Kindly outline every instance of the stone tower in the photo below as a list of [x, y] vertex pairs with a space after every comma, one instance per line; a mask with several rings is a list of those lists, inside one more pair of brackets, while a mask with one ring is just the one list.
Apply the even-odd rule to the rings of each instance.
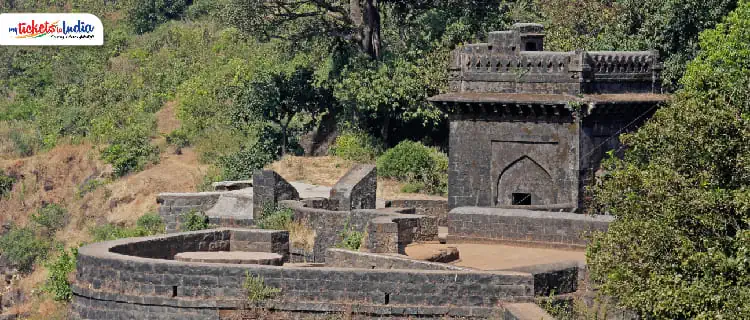
[[583, 205], [583, 188], [589, 183], [606, 152], [619, 146], [619, 134], [635, 129], [643, 123], [668, 96], [661, 94], [660, 79], [661, 66], [656, 52], [648, 51], [622, 52], [585, 51], [563, 52], [544, 51], [544, 27], [539, 24], [514, 24], [510, 31], [490, 32], [487, 43], [469, 44], [454, 50], [449, 68], [449, 92], [429, 99], [449, 114], [450, 125], [449, 206], [520, 207], [532, 209], [576, 211]]

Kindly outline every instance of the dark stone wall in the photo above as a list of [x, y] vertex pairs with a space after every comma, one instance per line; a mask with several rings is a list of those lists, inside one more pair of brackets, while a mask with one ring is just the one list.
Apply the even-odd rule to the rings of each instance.
[[414, 208], [416, 214], [436, 217], [438, 226], [447, 226], [447, 217], [449, 209], [447, 200], [409, 200], [400, 199], [398, 200], [387, 200], [385, 206], [392, 208]]
[[548, 205], [576, 203], [578, 198], [578, 123], [570, 117], [560, 122], [503, 122], [486, 120], [452, 119], [450, 125], [449, 178], [449, 207], [476, 206], [490, 207], [500, 205], [512, 205], [513, 193], [529, 193], [531, 205]]
[[610, 222], [615, 218], [611, 216], [592, 216], [570, 213], [533, 211], [527, 210], [492, 208], [462, 207], [451, 210], [449, 214], [449, 242], [476, 242], [509, 243], [532, 246], [583, 249], [587, 242], [587, 235], [596, 231], [606, 231]]
[[271, 204], [276, 204], [280, 201], [289, 200], [299, 200], [299, 194], [297, 190], [277, 173], [271, 170], [259, 170], [253, 173], [253, 209], [254, 215], [259, 216], [262, 214], [264, 205]]
[[337, 204], [337, 210], [341, 211], [345, 211], [357, 209], [376, 209], [377, 173], [375, 165], [363, 164], [357, 164], [348, 171], [332, 188], [330, 194], [330, 201]]
[[[243, 286], [247, 274], [264, 277], [265, 285], [282, 289], [280, 296], [268, 302], [271, 308], [302, 311], [306, 308], [331, 304], [367, 305], [373, 307], [375, 312], [387, 315], [412, 314], [416, 317], [425, 316], [447, 315], [451, 312], [468, 315], [485, 314], [505, 301], [530, 301], [533, 297], [533, 278], [530, 274], [508, 271], [487, 272], [471, 271], [379, 270], [307, 267], [290, 267], [196, 263], [131, 256], [111, 251], [116, 247], [118, 251], [127, 253], [130, 248], [141, 254], [144, 246], [156, 247], [163, 251], [172, 251], [171, 243], [186, 240], [179, 235], [164, 237], [125, 239], [86, 245], [79, 250], [73, 300], [72, 319], [217, 319], [221, 309], [238, 309], [245, 304], [246, 296]], [[214, 242], [231, 240], [231, 232], [219, 231], [191, 232], [189, 239], [201, 234]]]
[[157, 196], [157, 203], [160, 204], [159, 210], [159, 214], [165, 224], [166, 233], [179, 232], [183, 220], [181, 216], [193, 210], [197, 212], [204, 212], [215, 206], [222, 192], [202, 192], [200, 193], [162, 193]]
[[342, 240], [341, 233], [345, 228], [364, 233], [368, 233], [368, 227], [371, 221], [377, 218], [385, 218], [382, 222], [387, 225], [391, 224], [396, 229], [373, 229], [372, 233], [380, 231], [384, 234], [396, 235], [395, 244], [374, 240], [384, 238], [368, 237], [379, 243], [370, 245], [376, 245], [392, 247], [397, 249], [405, 247], [405, 245], [414, 241], [430, 241], [437, 240], [437, 225], [433, 217], [409, 214], [400, 214], [394, 211], [378, 210], [369, 210], [335, 211], [305, 207], [303, 202], [297, 201], [281, 201], [280, 205], [290, 208], [294, 211], [294, 220], [302, 223], [315, 231], [315, 236], [312, 261], [307, 262], [325, 262], [326, 249], [334, 247]]
[[399, 255], [388, 255], [373, 253], [352, 251], [350, 250], [333, 248], [327, 250], [326, 266], [335, 267], [364, 268], [362, 269], [407, 269], [430, 270], [449, 270], [468, 271], [473, 269], [460, 267], [448, 264], [431, 262], [412, 259], [407, 256]]

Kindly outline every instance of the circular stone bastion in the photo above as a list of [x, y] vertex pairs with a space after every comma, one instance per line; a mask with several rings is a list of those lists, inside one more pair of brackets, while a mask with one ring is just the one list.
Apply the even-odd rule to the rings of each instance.
[[280, 254], [263, 252], [218, 251], [216, 252], [183, 252], [175, 255], [174, 260], [178, 261], [191, 262], [215, 263], [232, 264], [249, 264], [268, 265], [281, 266], [283, 263], [283, 258]]

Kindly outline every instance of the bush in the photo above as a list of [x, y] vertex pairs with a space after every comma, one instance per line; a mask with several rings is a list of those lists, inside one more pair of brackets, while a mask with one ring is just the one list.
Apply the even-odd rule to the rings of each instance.
[[280, 230], [288, 230], [293, 218], [293, 211], [289, 208], [284, 208], [272, 205], [267, 205], [263, 207], [263, 212], [261, 216], [256, 222], [256, 226], [261, 229]]
[[149, 212], [140, 217], [136, 222], [136, 229], [140, 236], [145, 236], [159, 234], [164, 232], [164, 224], [161, 217], [157, 213]]
[[107, 182], [105, 180], [97, 179], [89, 179], [84, 182], [78, 189], [76, 195], [78, 198], [82, 198], [85, 195], [96, 190], [97, 189], [101, 186], [106, 184]]
[[112, 224], [107, 224], [95, 227], [90, 230], [91, 234], [93, 235], [94, 241], [103, 241], [114, 240], [123, 238], [149, 236], [164, 233], [164, 225], [160, 215], [153, 213], [146, 213], [136, 221], [136, 226], [129, 228]]
[[350, 226], [350, 222], [347, 221], [343, 229], [339, 234], [340, 239], [341, 238], [340, 242], [336, 244], [336, 248], [342, 248], [357, 251], [361, 246], [362, 241], [364, 237], [363, 233], [358, 231], [353, 230]]
[[131, 22], [136, 33], [141, 34], [152, 31], [159, 25], [171, 19], [179, 19], [185, 10], [193, 2], [190, 0], [153, 0], [149, 1], [135, 1], [129, 11], [129, 21]]
[[277, 296], [281, 291], [281, 289], [277, 288], [270, 287], [265, 285], [264, 278], [259, 275], [252, 275], [246, 270], [246, 278], [243, 287], [245, 289], [248, 301], [252, 303], [266, 300], [271, 299]]
[[251, 178], [255, 170], [261, 169], [265, 166], [271, 163], [276, 159], [275, 154], [270, 151], [260, 143], [259, 143], [229, 155], [218, 158], [218, 164], [222, 171], [222, 177], [227, 180], [243, 180]]
[[59, 205], [52, 203], [50, 203], [37, 210], [37, 212], [31, 215], [31, 221], [45, 229], [48, 236], [52, 235], [64, 226], [66, 222], [67, 210]]
[[337, 137], [334, 143], [329, 150], [329, 154], [334, 155], [347, 160], [364, 163], [372, 162], [375, 158], [378, 152], [377, 145], [373, 138], [366, 133], [362, 132], [348, 131]]
[[181, 231], [196, 231], [208, 229], [210, 228], [209, 220], [207, 216], [202, 213], [195, 210], [191, 210], [181, 216], [182, 220]]
[[31, 228], [26, 227], [24, 228], [13, 228], [0, 239], [0, 254], [7, 259], [12, 265], [16, 267], [22, 272], [29, 272], [33, 270], [34, 263], [39, 259], [43, 259], [47, 254], [50, 247], [50, 243], [42, 238], [39, 238]]
[[379, 176], [394, 178], [401, 181], [412, 183], [413, 185], [407, 188], [415, 191], [420, 184], [427, 192], [435, 194], [447, 194], [447, 180], [448, 160], [447, 155], [433, 148], [427, 147], [417, 142], [408, 141], [403, 141], [393, 148], [388, 150], [381, 156], [377, 159], [377, 167]]
[[181, 129], [177, 129], [169, 133], [166, 137], [166, 141], [167, 143], [176, 147], [176, 152], [179, 153], [181, 149], [186, 147], [190, 145], [190, 142], [188, 137], [187, 132]]
[[103, 150], [101, 154], [101, 159], [113, 165], [114, 171], [117, 176], [123, 176], [131, 172], [142, 170], [147, 163], [157, 161], [158, 159], [158, 148], [150, 144], [148, 136], [135, 133], [128, 133], [128, 130], [124, 130], [124, 134], [115, 138], [112, 143]]
[[52, 298], [56, 301], [70, 301], [72, 297], [72, 291], [69, 279], [70, 274], [76, 270], [76, 260], [78, 253], [77, 248], [72, 248], [68, 251], [61, 247], [60, 253], [58, 257], [45, 265], [48, 269], [49, 273], [43, 288], [44, 291], [52, 295]]
[[0, 169], [0, 198], [5, 196], [10, 193], [14, 184], [17, 180], [15, 178], [11, 176], [5, 175], [4, 171]]

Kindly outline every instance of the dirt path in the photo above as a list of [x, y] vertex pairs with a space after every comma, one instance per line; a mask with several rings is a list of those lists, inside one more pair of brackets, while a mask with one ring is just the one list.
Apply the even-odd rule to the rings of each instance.
[[417, 258], [425, 256], [429, 253], [448, 246], [457, 247], [459, 251], [460, 261], [452, 264], [459, 266], [474, 268], [484, 270], [502, 270], [525, 266], [540, 264], [548, 264], [565, 261], [585, 261], [585, 252], [581, 251], [573, 251], [550, 249], [519, 247], [505, 245], [483, 244], [415, 244], [407, 247], [406, 250], [407, 255]]

